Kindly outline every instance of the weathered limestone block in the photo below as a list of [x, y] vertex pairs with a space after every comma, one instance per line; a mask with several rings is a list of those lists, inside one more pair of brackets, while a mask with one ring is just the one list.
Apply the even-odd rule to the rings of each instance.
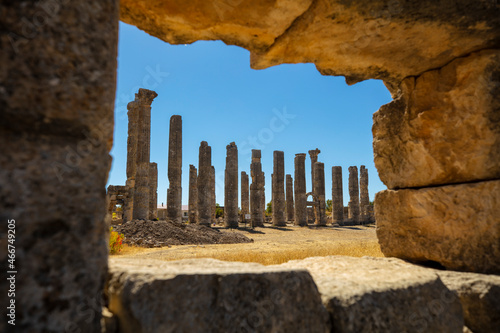
[[198, 199], [197, 182], [197, 170], [194, 165], [190, 165], [189, 180], [189, 188], [188, 211], [188, 219], [190, 223], [196, 223], [197, 219], [197, 203]]
[[497, 331], [500, 326], [500, 276], [461, 272], [451, 271], [436, 270], [436, 272], [447, 287], [459, 296], [463, 310], [465, 324], [473, 333], [485, 333]]
[[350, 199], [348, 205], [349, 209], [348, 210], [348, 214], [349, 220], [355, 222], [359, 222], [359, 215], [360, 211], [359, 206], [359, 191], [358, 174], [358, 170], [356, 166], [351, 166], [348, 168], [349, 172], [349, 184], [348, 182], [349, 190], [349, 197]]
[[154, 260], [113, 258], [110, 262], [108, 289], [110, 300], [110, 309], [118, 318], [121, 332], [165, 332], [173, 330], [177, 332], [305, 332], [330, 332], [329, 319], [317, 289], [309, 273], [303, 270], [294, 271], [280, 267], [269, 268], [260, 264], [250, 263], [225, 262], [212, 259], [194, 259], [169, 262]]
[[121, 0], [120, 5], [120, 19], [126, 23], [136, 25], [141, 29], [171, 44], [183, 44], [192, 43], [198, 40], [222, 40], [227, 44], [241, 45], [250, 50], [262, 50], [274, 43], [275, 39], [285, 31], [295, 19], [308, 9], [313, 0], [288, 0], [276, 2], [247, 0], [203, 1], [197, 0], [191, 1], [189, 5], [181, 1], [159, 1], [143, 3], [130, 0]]
[[293, 187], [293, 179], [291, 175], [287, 173], [286, 178], [286, 220], [290, 222], [294, 221], [294, 208]]
[[168, 166], [168, 174], [169, 186], [167, 190], [167, 216], [168, 220], [180, 223], [182, 220], [182, 117], [179, 115], [174, 115], [170, 118], [169, 141]]
[[149, 185], [150, 189], [149, 196], [149, 219], [154, 221], [157, 217], [157, 207], [158, 205], [157, 200], [157, 196], [158, 176], [157, 163], [152, 162], [151, 164], [150, 162], [149, 179]]
[[[0, 73], [0, 208], [2, 243], [1, 258], [3, 273], [0, 282], [2, 313], [0, 332], [59, 332], [79, 330], [83, 332], [100, 332], [101, 295], [107, 271], [106, 218], [106, 199], [105, 188], [111, 161], [109, 154], [112, 144], [118, 26], [118, 1], [91, 1], [81, 2], [69, 1], [46, 13], [42, 3], [1, 2], [2, 22], [0, 29], [1, 68]], [[8, 324], [7, 309], [9, 282], [7, 278], [7, 220], [15, 219], [16, 290], [15, 294], [16, 316], [15, 327]]]
[[392, 102], [383, 106], [373, 116], [374, 121], [373, 130], [375, 163], [381, 180], [391, 189], [458, 183], [500, 178], [500, 98], [500, 51], [481, 51], [453, 61], [444, 67], [424, 73], [418, 77], [405, 79], [401, 85], [401, 94]]
[[210, 226], [212, 219], [212, 186], [212, 177], [211, 154], [211, 148], [206, 141], [202, 141], [199, 150], [199, 161], [197, 185], [198, 186], [197, 217], [197, 223], [203, 225]]
[[295, 219], [294, 221], [294, 225], [304, 226], [307, 225], [307, 218], [306, 185], [305, 164], [306, 154], [300, 153], [295, 155], [294, 162], [295, 171], [294, 190], [295, 201], [294, 214]]
[[249, 206], [250, 206], [249, 189], [249, 178], [248, 174], [244, 171], [242, 171], [241, 174], [241, 210], [242, 220], [246, 222], [247, 220], [245, 216], [250, 213]]
[[238, 151], [235, 142], [232, 142], [226, 146], [227, 151], [226, 160], [226, 164], [224, 184], [225, 188], [224, 199], [224, 223], [226, 228], [238, 228]]
[[140, 88], [133, 101], [138, 109], [137, 152], [136, 161], [137, 165], [136, 167], [135, 182], [133, 196], [133, 219], [140, 219], [147, 220], [149, 217], [149, 196], [150, 192], [149, 185], [150, 142], [151, 118], [151, 104], [158, 94], [151, 90]]
[[342, 172], [342, 166], [333, 166], [332, 169], [332, 217], [333, 223], [339, 223], [343, 221], [344, 217], [343, 195]]
[[497, 1], [473, 2], [469, 0], [445, 1], [426, 0], [422, 2], [404, 1], [331, 1], [290, 0], [276, 2], [270, 1], [230, 0], [226, 1], [212, 0], [174, 1], [160, 0], [153, 2], [122, 0], [120, 4], [120, 19], [127, 23], [135, 25], [152, 35], [173, 44], [191, 43], [197, 40], [209, 40], [220, 39], [227, 43], [244, 47], [251, 51], [251, 67], [259, 69], [284, 63], [298, 63], [313, 62], [322, 73], [328, 75], [346, 75], [350, 84], [364, 79], [375, 78], [395, 82], [409, 76], [416, 76], [427, 70], [440, 67], [456, 58], [480, 49], [495, 47], [498, 43], [498, 32], [500, 28], [500, 7]]
[[393, 256], [417, 262], [435, 261], [448, 269], [465, 271], [500, 274], [500, 180], [468, 184], [453, 185], [413, 190], [386, 190], [376, 194], [375, 213], [377, 224], [377, 234], [382, 251], [387, 256]]
[[272, 222], [273, 226], [286, 226], [285, 215], [286, 204], [285, 199], [285, 182], [284, 159], [284, 151], [273, 151], [273, 163], [272, 188]]
[[302, 260], [294, 260], [278, 266], [293, 269], [307, 269], [311, 274], [320, 292], [323, 302], [330, 314], [333, 332], [462, 332], [464, 321], [459, 298], [449, 290], [432, 270], [419, 267], [394, 258], [374, 258], [366, 257], [360, 258], [341, 256], [331, 256], [327, 257], [313, 257]]
[[313, 192], [316, 196], [317, 204], [315, 207], [315, 224], [321, 226], [326, 225], [326, 211], [325, 188], [324, 163], [316, 162], [313, 167], [314, 171], [313, 173], [315, 178], [314, 185], [315, 187]]

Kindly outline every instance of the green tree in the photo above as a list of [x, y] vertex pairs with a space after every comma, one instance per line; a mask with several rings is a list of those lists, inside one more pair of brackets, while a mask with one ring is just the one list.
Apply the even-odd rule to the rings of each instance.
[[267, 202], [267, 207], [265, 211], [266, 212], [266, 216], [271, 216], [272, 214], [272, 202], [271, 200], [268, 204]]
[[224, 210], [222, 209], [218, 203], [216, 205], [216, 218], [221, 217], [223, 217], [224, 213]]
[[332, 211], [332, 200], [327, 200], [326, 203], [326, 211], [327, 213], [331, 213]]

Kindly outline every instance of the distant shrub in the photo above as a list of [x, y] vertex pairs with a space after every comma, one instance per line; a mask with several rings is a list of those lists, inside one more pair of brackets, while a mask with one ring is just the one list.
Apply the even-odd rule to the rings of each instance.
[[110, 235], [109, 244], [110, 254], [116, 254], [120, 252], [122, 250], [123, 246], [122, 241], [123, 243], [124, 235], [119, 233], [112, 230], [114, 229], [111, 226], [110, 231]]

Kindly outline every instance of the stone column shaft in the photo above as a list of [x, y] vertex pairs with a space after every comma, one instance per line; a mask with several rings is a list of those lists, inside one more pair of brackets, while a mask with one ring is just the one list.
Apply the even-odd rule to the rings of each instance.
[[344, 218], [343, 210], [344, 212], [343, 195], [342, 172], [342, 166], [333, 166], [332, 169], [332, 219], [333, 223], [341, 223]]
[[286, 178], [286, 220], [290, 222], [294, 221], [294, 208], [293, 187], [293, 179], [291, 175], [287, 173]]
[[349, 207], [349, 219], [355, 222], [359, 222], [359, 193], [358, 174], [358, 170], [356, 166], [350, 166], [348, 170], [349, 170], [349, 192], [350, 200], [348, 205]]
[[368, 171], [364, 165], [361, 165], [360, 168], [359, 182], [360, 190], [360, 210], [361, 218], [363, 222], [367, 222], [369, 219], [368, 207], [370, 203], [369, 204], [368, 182]]
[[315, 187], [313, 192], [316, 197], [317, 201], [317, 205], [315, 211], [315, 215], [316, 219], [315, 224], [318, 225], [326, 225], [326, 213], [325, 190], [325, 183], [324, 168], [324, 164], [320, 162], [316, 162], [314, 165], [314, 175], [315, 179], [314, 184]]
[[143, 219], [145, 220], [149, 218], [149, 177], [150, 143], [151, 109], [151, 104], [153, 100], [157, 95], [156, 92], [141, 88], [136, 95], [135, 104], [136, 102], [139, 111], [138, 122], [139, 125], [137, 135], [137, 166], [135, 178], [133, 212], [133, 219]]
[[198, 212], [198, 216], [197, 223], [203, 225], [209, 226], [212, 219], [212, 191], [211, 180], [212, 176], [211, 155], [211, 148], [206, 141], [202, 141], [199, 150], [199, 173], [197, 182], [198, 188], [198, 202], [197, 206]]
[[272, 186], [272, 220], [273, 226], [286, 226], [285, 215], [285, 211], [286, 207], [285, 200], [285, 184], [284, 177], [285, 179], [284, 164], [284, 151], [274, 151], [273, 156], [273, 161], [274, 165], [273, 169]]
[[318, 160], [318, 156], [321, 151], [317, 148], [314, 150], [309, 150], [309, 154], [311, 162], [311, 190], [314, 194], [314, 180], [315, 182], [314, 175], [314, 165]]
[[167, 219], [171, 221], [182, 222], [182, 118], [178, 115], [173, 115], [170, 119], [169, 142], [168, 165], [168, 171], [169, 187], [167, 190]]
[[153, 220], [157, 218], [157, 194], [158, 176], [157, 163], [152, 162], [151, 164], [150, 162], [149, 177], [149, 186], [150, 190], [149, 195], [149, 220]]
[[264, 173], [262, 172], [261, 157], [261, 150], [252, 150], [252, 154], [251, 173], [252, 183], [250, 186], [250, 206], [252, 223], [252, 227], [263, 226], [264, 222], [264, 208], [263, 204], [264, 186]]
[[226, 163], [224, 187], [225, 187], [224, 205], [224, 222], [226, 228], [238, 228], [238, 152], [236, 143], [232, 142], [226, 147], [227, 150]]
[[212, 223], [216, 223], [216, 178], [215, 167], [211, 165], [211, 192], [210, 190], [211, 196], [211, 221]]
[[305, 164], [306, 154], [301, 153], [295, 155], [294, 163], [295, 165], [295, 175], [294, 186], [295, 202], [294, 213], [295, 217], [294, 224], [296, 225], [303, 226], [307, 225], [307, 216], [306, 189], [306, 185]]
[[197, 180], [198, 176], [196, 167], [194, 165], [190, 165], [189, 180], [189, 190], [188, 213], [188, 219], [190, 223], [197, 223], [197, 205], [198, 197]]
[[241, 207], [242, 221], [246, 221], [246, 214], [249, 214], [249, 177], [247, 173], [243, 171], [241, 173]]

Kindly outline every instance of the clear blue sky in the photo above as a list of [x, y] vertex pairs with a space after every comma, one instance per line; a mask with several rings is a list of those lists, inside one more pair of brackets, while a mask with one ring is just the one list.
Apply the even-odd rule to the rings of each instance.
[[[183, 168], [182, 172], [183, 204], [188, 202], [188, 184], [189, 163], [198, 166], [198, 149], [201, 141], [207, 141], [212, 148], [212, 162], [216, 171], [216, 202], [224, 204], [224, 176], [226, 145], [234, 140], [239, 148], [239, 171], [250, 173], [251, 149], [261, 149], [263, 168], [266, 178], [266, 202], [271, 200], [271, 177], [273, 166], [273, 150], [282, 150], [285, 154], [285, 173], [294, 175], [294, 155], [316, 148], [320, 149], [319, 161], [325, 163], [326, 198], [331, 200], [331, 166], [340, 165], [343, 169], [344, 205], [348, 204], [348, 167], [365, 165], [369, 173], [369, 194], [372, 201], [375, 193], [386, 188], [380, 181], [373, 162], [372, 135], [372, 114], [382, 105], [391, 101], [391, 96], [381, 81], [371, 80], [347, 87], [343, 77], [321, 76], [313, 64], [282, 65], [262, 70], [251, 70], [249, 63], [249, 51], [235, 46], [228, 46], [221, 42], [199, 42], [189, 45], [171, 45], [149, 35], [135, 27], [120, 22], [117, 93], [115, 105], [114, 145], [112, 150], [113, 162], [108, 184], [123, 185], [126, 180], [127, 104], [140, 87], [157, 91], [158, 97], [152, 102], [151, 148], [151, 162], [158, 162], [158, 203], [166, 203], [169, 119], [172, 114], [181, 115], [183, 122]], [[306, 160], [306, 175], [307, 191], [311, 189], [309, 155]]]

